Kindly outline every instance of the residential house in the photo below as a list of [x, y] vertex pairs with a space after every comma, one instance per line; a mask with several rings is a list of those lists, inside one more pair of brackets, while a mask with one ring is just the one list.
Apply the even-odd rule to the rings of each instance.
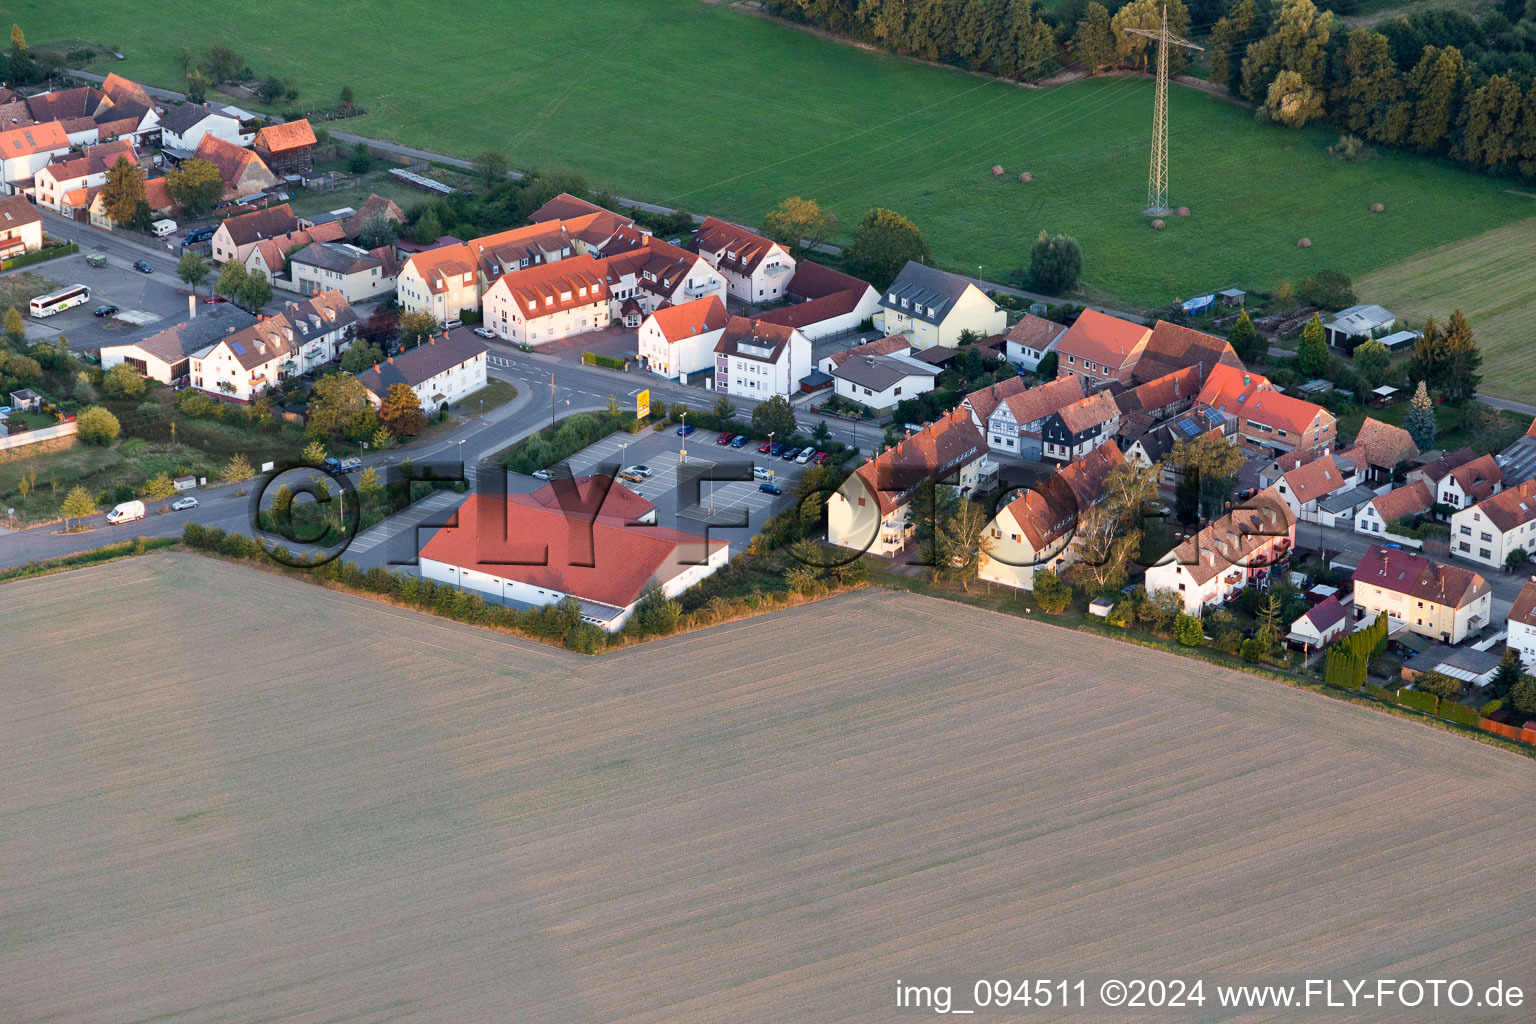
[[1360, 468], [1363, 479], [1372, 483], [1383, 483], [1390, 480], [1396, 467], [1417, 457], [1420, 453], [1407, 431], [1367, 416], [1352, 445], [1341, 453], [1353, 460]]
[[257, 324], [256, 317], [230, 304], [219, 304], [208, 308], [197, 316], [167, 328], [159, 329], [127, 343], [102, 346], [100, 350], [101, 368], [107, 370], [126, 362], [144, 376], [168, 385], [189, 374], [191, 356], [210, 347], [223, 338]]
[[884, 556], [896, 555], [912, 540], [918, 517], [910, 507], [912, 497], [924, 481], [958, 488], [962, 496], [976, 486], [986, 447], [982, 436], [965, 411], [956, 409], [860, 466], [828, 501], [828, 542], [834, 545]]
[[610, 299], [610, 319], [621, 319], [626, 326], [638, 326], [642, 319], [667, 304], [680, 305], [703, 298], [717, 297], [724, 303], [727, 292], [726, 279], [700, 255], [651, 236], [624, 230], [602, 250], [600, 262], [606, 277]]
[[1300, 616], [1292, 623], [1287, 639], [1291, 644], [1310, 651], [1322, 648], [1349, 631], [1351, 623], [1348, 610], [1335, 594], [1313, 606]]
[[794, 393], [800, 380], [813, 370], [810, 342], [797, 330], [742, 317], [731, 316], [716, 343], [714, 384], [716, 393], [762, 401], [773, 395], [789, 396]]
[[985, 431], [985, 443], [991, 451], [1037, 461], [1045, 458], [1045, 426], [1047, 421], [1064, 409], [1084, 399], [1085, 390], [1080, 377], [1066, 376], [1029, 388], [1022, 378], [1014, 378], [968, 394], [961, 406], [978, 428]]
[[259, 193], [278, 184], [278, 179], [255, 152], [236, 145], [210, 133], [201, 137], [192, 157], [213, 163], [225, 185], [224, 199], [235, 199]]
[[397, 277], [397, 300], [405, 311], [428, 311], [441, 323], [458, 318], [464, 309], [478, 310], [480, 305], [476, 259], [468, 244], [460, 242], [441, 246], [412, 254], [405, 261]]
[[542, 223], [548, 221], [564, 221], [595, 213], [605, 213], [618, 216], [605, 208], [567, 193], [561, 193], [544, 204], [529, 217], [530, 223]]
[[290, 260], [294, 290], [302, 294], [311, 295], [333, 290], [338, 292], [353, 304], [394, 292], [400, 265], [393, 246], [387, 245], [371, 250], [339, 242], [316, 242], [293, 254]]
[[126, 138], [137, 144], [158, 133], [160, 122], [158, 106], [142, 85], [110, 72], [99, 88], [103, 98], [91, 114], [97, 124], [99, 139]]
[[338, 293], [323, 293], [301, 302], [289, 302], [281, 313], [258, 319], [257, 323], [224, 336], [190, 356], [188, 371], [193, 387], [211, 394], [241, 402], [250, 402], [282, 380], [309, 372], [337, 358], [349, 343], [357, 315]]
[[1496, 568], [1504, 568], [1516, 551], [1524, 552], [1526, 561], [1536, 555], [1536, 479], [1500, 491], [1452, 514], [1450, 523], [1453, 554]]
[[834, 351], [823, 357], [817, 365], [817, 369], [829, 375], [846, 360], [871, 356], [896, 355], [911, 355], [911, 341], [904, 335], [897, 334], [873, 340], [845, 349]]
[[1406, 475], [1406, 482], [1422, 481], [1427, 485], [1438, 503], [1443, 485], [1448, 483], [1452, 472], [1475, 461], [1478, 457], [1468, 448], [1462, 448], [1450, 453], [1441, 454], [1433, 458], [1429, 458], [1435, 452], [1427, 453], [1422, 456], [1426, 461], [1412, 469]]
[[1037, 370], [1041, 361], [1047, 353], [1054, 352], [1068, 328], [1064, 325], [1027, 313], [1006, 332], [1004, 356], [1009, 363], [1031, 372]]
[[1491, 588], [1483, 576], [1469, 570], [1435, 562], [1409, 551], [1373, 544], [1362, 557], [1352, 577], [1357, 620], [1370, 619], [1383, 612], [1415, 633], [1448, 644], [1456, 644], [1489, 624], [1491, 611]]
[[1349, 488], [1331, 493], [1317, 502], [1317, 520], [1322, 526], [1348, 530], [1352, 529], [1358, 513], [1378, 496], [1369, 486], [1357, 484]]
[[582, 620], [613, 632], [627, 623], [648, 587], [656, 583], [668, 598], [676, 597], [729, 562], [729, 544], [654, 525], [635, 526], [627, 513], [609, 514], [632, 506], [638, 498], [620, 484], [612, 483], [596, 516], [567, 508], [563, 499], [544, 504], [537, 495], [470, 494], [456, 511], [451, 524], [436, 531], [421, 549], [419, 560], [421, 577], [476, 593], [492, 601], [519, 607], [544, 606], [572, 597], [580, 604]]
[[485, 388], [487, 381], [487, 345], [467, 329], [458, 329], [427, 341], [356, 376], [368, 391], [370, 401], [376, 405], [380, 403], [392, 385], [399, 383], [409, 386], [415, 393], [423, 411], [430, 415]]
[[212, 135], [236, 147], [248, 146], [254, 136], [243, 127], [239, 119], [201, 104], [184, 103], [169, 107], [161, 118], [160, 125], [162, 146], [191, 154], [198, 146], [205, 135]]
[[1057, 375], [1069, 374], [1082, 378], [1085, 384], [1092, 385], [1115, 381], [1129, 385], [1136, 365], [1151, 335], [1151, 328], [1133, 323], [1090, 309], [1084, 309], [1057, 344]]
[[17, 127], [0, 132], [0, 177], [3, 177], [4, 193], [8, 195], [30, 191], [34, 184], [34, 175], [54, 159], [70, 152], [71, 142], [62, 125], [57, 122], [47, 122], [33, 125]]
[[1079, 458], [1113, 439], [1118, 428], [1120, 415], [1113, 396], [1105, 391], [1096, 391], [1056, 411], [1045, 418], [1041, 426], [1042, 460], [1062, 464]]
[[[170, 195], [165, 177], [156, 177], [145, 181], [145, 202], [152, 216], [159, 218], [168, 217], [175, 211], [176, 204]], [[88, 208], [90, 222], [93, 226], [112, 231], [117, 225], [106, 209], [106, 200], [101, 190], [94, 189]]]
[[1501, 490], [1503, 482], [1502, 474], [1493, 455], [1484, 455], [1450, 471], [1440, 484], [1438, 501], [1455, 509], [1463, 509], [1482, 501]]
[[1287, 564], [1295, 541], [1296, 520], [1285, 500], [1270, 488], [1209, 524], [1178, 545], [1171, 554], [1146, 571], [1145, 584], [1147, 591], [1172, 591], [1182, 597], [1185, 612], [1193, 615], [1236, 598], [1246, 587], [1266, 584], [1275, 570]]
[[397, 226], [405, 224], [406, 217], [401, 208], [391, 200], [372, 192], [367, 200], [351, 215], [345, 219], [343, 225], [347, 238], [356, 239], [362, 232], [366, 224], [375, 216], [381, 217]]
[[679, 304], [665, 306], [648, 315], [638, 331], [637, 352], [640, 364], [651, 372], [667, 379], [685, 381], [695, 374], [714, 371], [715, 363], [715, 347], [730, 318], [724, 303], [718, 295]]
[[1111, 387], [1114, 400], [1123, 417], [1142, 413], [1154, 423], [1191, 408], [1203, 382], [1203, 374], [1198, 366], [1179, 369], [1116, 394]]
[[482, 323], [502, 338], [518, 343], [540, 345], [571, 336], [605, 328], [610, 320], [608, 285], [604, 271], [590, 255], [582, 254], [555, 262], [535, 265], [500, 275], [484, 294]]
[[312, 153], [317, 140], [309, 121], [305, 118], [280, 124], [266, 124], [257, 133], [251, 145], [253, 150], [273, 173], [279, 175], [304, 174], [312, 170]]
[[[1361, 507], [1356, 516], [1354, 527], [1355, 532], [1379, 538], [1388, 532], [1388, 527], [1407, 517], [1427, 512], [1435, 502], [1428, 485], [1421, 480], [1415, 480], [1402, 486], [1377, 496]], [[1398, 538], [1395, 542], [1401, 543], [1403, 538]]]
[[286, 277], [289, 257], [314, 243], [335, 242], [343, 238], [343, 229], [338, 222], [325, 222], [272, 238], [258, 240], [250, 249], [243, 264], [249, 274], [262, 277], [274, 286], [294, 290], [292, 279]]
[[25, 196], [13, 195], [0, 198], [0, 259], [6, 259], [41, 249], [43, 238], [42, 217]]
[[88, 147], [77, 157], [45, 165], [35, 173], [32, 194], [39, 205], [57, 212], [70, 213], [77, 210], [83, 213], [89, 206], [83, 195], [72, 204], [72, 210], [66, 210], [65, 198], [68, 194], [105, 185], [108, 171], [120, 158], [137, 166], [138, 158], [130, 142], [118, 141]]
[[787, 305], [763, 313], [759, 318], [766, 322], [797, 329], [812, 341], [857, 331], [861, 323], [872, 318], [879, 305], [880, 293], [867, 282], [807, 260], [798, 263], [786, 291]]
[[940, 372], [938, 368], [904, 354], [872, 355], [842, 360], [832, 371], [835, 395], [850, 401], [860, 403], [878, 411], [891, 408], [898, 402], [931, 391]]
[[1511, 486], [1536, 477], [1536, 420], [1533, 420], [1531, 427], [1498, 455], [1496, 460], [1500, 468], [1505, 486]]
[[1118, 433], [1117, 443], [1121, 446], [1127, 460], [1145, 467], [1159, 466], [1159, 481], [1162, 486], [1175, 488], [1184, 480], [1184, 473], [1165, 460], [1178, 441], [1194, 441], [1210, 432], [1225, 435], [1230, 425], [1227, 420], [1214, 410], [1204, 407], [1196, 407], [1145, 427], [1139, 433], [1127, 435], [1124, 421]]
[[1507, 622], [1507, 648], [1517, 653], [1526, 670], [1536, 669], [1536, 576], [1524, 584], [1509, 612]]
[[1032, 590], [1036, 571], [1046, 569], [1060, 572], [1074, 561], [1081, 545], [1079, 516], [1101, 503], [1106, 496], [1105, 481], [1112, 470], [1126, 461], [1116, 445], [1109, 442], [1018, 494], [999, 511], [987, 528], [993, 548], [982, 556], [977, 578], [1022, 590]]
[[1397, 317], [1379, 305], [1362, 304], [1349, 307], [1340, 311], [1323, 324], [1325, 339], [1330, 346], [1347, 352], [1353, 349], [1352, 338], [1375, 338], [1392, 334]]
[[1324, 456], [1285, 472], [1272, 487], [1285, 501], [1293, 516], [1303, 522], [1320, 522], [1319, 503], [1328, 496], [1353, 490], [1358, 482], [1353, 463], [1347, 463], [1342, 467], [1332, 454]]
[[300, 230], [299, 221], [287, 203], [227, 218], [221, 223], [210, 241], [213, 263], [218, 264], [234, 261], [244, 264], [251, 251], [259, 241], [283, 238]]
[[1143, 384], [1187, 369], [1194, 371], [1200, 385], [1216, 365], [1223, 365], [1242, 369], [1242, 363], [1226, 339], [1158, 319], [1132, 369], [1131, 381], [1136, 384]]
[[962, 332], [970, 331], [982, 337], [1002, 333], [1006, 327], [1006, 312], [967, 278], [909, 261], [881, 297], [878, 310], [873, 317], [875, 328], [887, 334], [907, 334], [916, 350], [937, 346], [957, 348]]
[[1239, 444], [1252, 453], [1305, 451], [1319, 454], [1332, 447], [1336, 438], [1337, 421], [1330, 412], [1310, 402], [1284, 395], [1264, 376], [1220, 363], [1209, 374], [1196, 401], [1216, 409], [1234, 421]]
[[690, 247], [725, 277], [730, 295], [747, 304], [763, 304], [775, 302], [784, 296], [796, 267], [796, 261], [783, 246], [751, 231], [708, 216], [696, 229]]

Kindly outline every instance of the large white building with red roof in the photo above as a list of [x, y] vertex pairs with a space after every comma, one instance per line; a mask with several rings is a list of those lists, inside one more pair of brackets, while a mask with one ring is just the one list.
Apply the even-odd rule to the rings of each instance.
[[64, 156], [71, 148], [70, 138], [61, 123], [54, 121], [45, 123], [18, 127], [0, 132], [0, 174], [3, 178], [6, 194], [16, 194], [32, 189], [35, 174], [55, 158]]
[[690, 247], [725, 277], [730, 295], [747, 304], [762, 304], [776, 302], [785, 295], [796, 267], [795, 259], [778, 243], [741, 227], [708, 216], [696, 230]]
[[730, 318], [723, 301], [717, 295], [677, 305], [660, 308], [645, 318], [638, 331], [637, 354], [642, 366], [659, 376], [672, 380], [684, 380], [691, 375], [712, 370], [715, 364], [715, 347]]
[[604, 474], [554, 482], [531, 494], [506, 496], [472, 493], [458, 509], [451, 525], [439, 529], [420, 550], [419, 563], [422, 577], [477, 593], [491, 601], [522, 607], [545, 606], [573, 597], [581, 606], [581, 619], [613, 632], [626, 623], [649, 586], [656, 583], [667, 597], [676, 597], [725, 565], [729, 559], [729, 544], [655, 525], [653, 505]]
[[610, 319], [608, 287], [603, 269], [590, 255], [582, 254], [550, 263], [539, 264], [498, 276], [485, 293], [483, 305], [483, 324], [501, 338], [537, 346], [567, 337], [607, 327]]
[[716, 393], [762, 401], [774, 395], [788, 396], [798, 387], [799, 381], [814, 369], [810, 342], [797, 330], [752, 319], [734, 316], [729, 318], [714, 347]]
[[857, 278], [807, 260], [799, 263], [785, 293], [790, 304], [763, 313], [760, 318], [766, 322], [797, 328], [811, 341], [855, 331], [864, 320], [871, 319], [879, 306], [880, 293], [871, 285]]

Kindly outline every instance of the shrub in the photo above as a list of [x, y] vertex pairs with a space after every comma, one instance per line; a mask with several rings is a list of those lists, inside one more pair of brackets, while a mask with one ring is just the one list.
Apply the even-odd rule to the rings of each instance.
[[1183, 646], [1192, 647], [1200, 646], [1204, 639], [1203, 623], [1199, 617], [1189, 615], [1181, 612], [1176, 619], [1174, 630], [1175, 639]]
[[1251, 638], [1243, 641], [1240, 647], [1241, 657], [1246, 661], [1255, 663], [1264, 659], [1268, 654], [1267, 646], [1256, 638]]
[[1495, 699], [1487, 702], [1479, 709], [1479, 714], [1486, 718], [1491, 716], [1502, 709], [1505, 702], [1501, 699]]
[[562, 640], [563, 644], [567, 649], [585, 654], [594, 654], [601, 646], [605, 638], [604, 631], [598, 627], [589, 623], [579, 623], [566, 632]]
[[1374, 683], [1366, 682], [1362, 688], [1366, 694], [1380, 700], [1390, 703], [1397, 703], [1396, 695], [1393, 691]]
[[1243, 638], [1238, 630], [1226, 630], [1217, 635], [1213, 644], [1215, 649], [1224, 653], [1235, 655], [1239, 653]]
[[83, 443], [105, 446], [110, 445], [120, 434], [120, 425], [118, 419], [107, 409], [100, 407], [89, 407], [77, 415], [77, 436]]
[[1436, 714], [1438, 710], [1439, 698], [1434, 694], [1416, 690], [1404, 689], [1399, 689], [1397, 694], [1398, 702], [1402, 705], [1432, 715]]
[[1419, 674], [1414, 681], [1414, 688], [1419, 691], [1432, 694], [1444, 698], [1452, 698], [1459, 695], [1464, 687], [1463, 682], [1448, 675], [1437, 671], [1426, 671]]
[[206, 530], [202, 524], [195, 522], [189, 522], [184, 525], [181, 541], [189, 547], [200, 550], [206, 547]]
[[1478, 722], [1478, 715], [1474, 710], [1456, 701], [1446, 700], [1441, 702], [1439, 714], [1443, 718], [1454, 723], [1470, 727], [1476, 727]]
[[1033, 591], [1034, 599], [1041, 609], [1049, 614], [1058, 614], [1066, 609], [1072, 599], [1072, 587], [1066, 583], [1052, 570], [1042, 570], [1035, 573]]

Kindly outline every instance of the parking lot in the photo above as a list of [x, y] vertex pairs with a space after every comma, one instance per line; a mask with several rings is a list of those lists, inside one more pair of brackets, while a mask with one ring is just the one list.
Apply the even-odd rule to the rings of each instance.
[[[91, 247], [92, 238], [83, 237], [79, 254], [27, 268], [30, 272], [57, 283], [61, 287], [82, 283], [92, 290], [89, 302], [43, 319], [26, 318], [27, 336], [34, 341], [53, 340], [61, 334], [69, 337], [71, 350], [79, 351], [122, 343], [149, 329], [162, 329], [187, 318], [187, 297], [183, 292], [184, 284], [155, 260], [153, 273], [146, 274], [133, 269], [133, 258]], [[101, 305], [116, 305], [124, 314], [147, 313], [145, 325], [138, 325], [116, 317], [95, 317], [92, 310]], [[107, 254], [107, 267], [94, 268], [86, 264], [86, 255], [97, 250]]]

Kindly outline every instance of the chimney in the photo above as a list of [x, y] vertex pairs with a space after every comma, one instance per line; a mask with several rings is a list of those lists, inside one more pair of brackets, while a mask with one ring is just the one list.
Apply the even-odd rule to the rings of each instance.
[[373, 368], [375, 372], [380, 372], [380, 364], [375, 363]]
[[197, 300], [195, 294], [189, 294], [188, 298], [189, 308], [189, 319], [194, 319], [197, 311]]
[[392, 356], [387, 358], [387, 362], [392, 365], [393, 363], [394, 365], [394, 359]]

